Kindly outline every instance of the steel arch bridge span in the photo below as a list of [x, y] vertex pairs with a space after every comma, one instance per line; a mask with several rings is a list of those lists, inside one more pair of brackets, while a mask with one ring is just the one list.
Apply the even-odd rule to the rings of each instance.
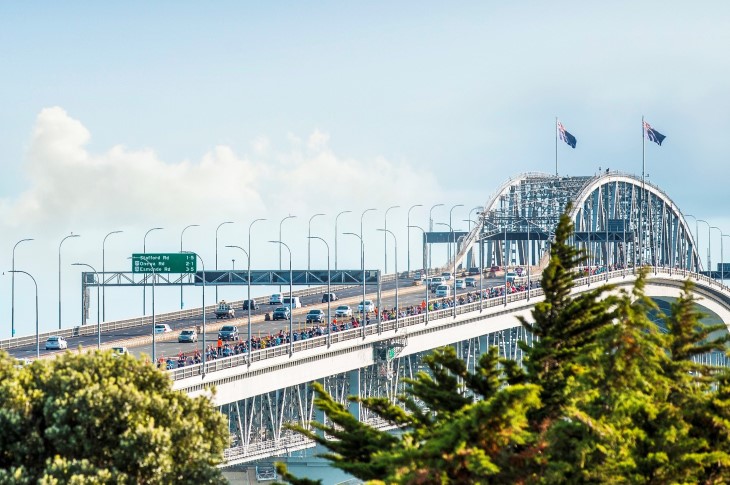
[[[575, 233], [571, 243], [587, 252], [590, 265], [600, 267], [624, 267], [636, 265], [667, 266], [696, 272], [701, 265], [695, 242], [688, 225], [677, 205], [664, 191], [634, 175], [617, 172], [607, 172], [596, 176], [561, 177], [543, 173], [524, 173], [505, 181], [488, 200], [476, 226], [462, 241], [456, 259], [456, 267], [492, 266], [529, 267], [538, 270], [547, 264], [549, 245], [554, 238], [554, 232], [561, 214], [568, 203], [572, 203], [571, 217], [575, 225]], [[448, 267], [455, 265], [453, 260], [448, 263]]]

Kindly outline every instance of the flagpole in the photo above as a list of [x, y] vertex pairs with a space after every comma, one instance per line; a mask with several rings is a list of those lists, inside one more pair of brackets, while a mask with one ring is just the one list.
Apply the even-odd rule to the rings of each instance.
[[644, 238], [643, 229], [643, 216], [645, 200], [645, 138], [646, 138], [644, 121], [644, 117], [642, 114], [642, 121], [641, 125], [642, 133], [642, 185], [640, 209], [639, 220], [639, 246], [640, 258], [639, 262], [640, 266], [643, 266], [644, 255], [643, 254], [643, 242]]
[[555, 172], [556, 178], [558, 175], [558, 123], [558, 119], [559, 118], [555, 117], [555, 125], [554, 129], [555, 133]]

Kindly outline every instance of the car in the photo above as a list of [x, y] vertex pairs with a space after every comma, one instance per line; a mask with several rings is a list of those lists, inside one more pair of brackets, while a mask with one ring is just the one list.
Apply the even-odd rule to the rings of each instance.
[[455, 288], [458, 289], [465, 289], [466, 287], [465, 280], [463, 279], [456, 279], [455, 282]]
[[430, 278], [430, 280], [428, 284], [429, 289], [433, 292], [435, 292], [436, 288], [439, 286], [444, 283], [445, 279], [440, 276], [436, 276], [438, 277], [434, 277]]
[[249, 306], [251, 310], [256, 310], [258, 309], [258, 305], [255, 300], [251, 299], [252, 300], [243, 300], [242, 309], [245, 310], [249, 310]]
[[353, 313], [351, 307], [347, 305], [341, 305], [339, 306], [338, 306], [335, 312], [335, 316], [338, 317], [352, 317]]
[[479, 275], [480, 272], [478, 267], [471, 267], [468, 269], [468, 273], [470, 276]]
[[519, 276], [514, 272], [507, 272], [506, 275], [506, 281], [510, 283], [514, 283], [516, 278]]
[[466, 287], [475, 287], [477, 286], [476, 279], [471, 277], [467, 277], [466, 279], [465, 277], [465, 283]]
[[324, 293], [322, 297], [322, 303], [337, 301], [338, 299], [337, 295], [334, 293]]
[[155, 324], [154, 330], [156, 334], [163, 333], [167, 333], [172, 331], [171, 327], [167, 324]]
[[362, 313], [363, 311], [363, 306], [364, 308], [366, 313], [375, 311], [375, 306], [372, 300], [364, 300], [364, 305], [362, 301], [358, 304], [358, 312]]
[[323, 310], [319, 309], [312, 309], [307, 313], [306, 318], [306, 322], [308, 323], [312, 322], [323, 323], [326, 321], [326, 316]]
[[277, 307], [274, 311], [272, 316], [272, 320], [287, 320], [290, 318], [291, 312], [288, 306], [281, 306], [281, 307]]
[[273, 293], [269, 298], [269, 305], [280, 305], [282, 304], [283, 294], [281, 293]]
[[440, 275], [442, 276], [444, 281], [447, 281], [452, 279], [452, 273], [450, 272], [444, 272]]
[[426, 278], [425, 274], [419, 271], [414, 272], [413, 281], [424, 281]]
[[218, 338], [224, 341], [231, 340], [231, 341], [239, 339], [239, 332], [237, 327], [232, 325], [225, 325], [218, 331]]
[[187, 329], [189, 330], [184, 330], [179, 334], [178, 339], [178, 343], [187, 343], [185, 342], [192, 343], [197, 342], [198, 337], [197, 336], [197, 332], [194, 330]]
[[127, 347], [121, 346], [117, 347], [112, 347], [111, 350], [114, 356], [116, 357], [124, 355], [129, 355], [129, 351], [128, 351]]
[[437, 287], [435, 293], [437, 298], [438, 297], [450, 297], [451, 295], [451, 287], [447, 285], [443, 284]]
[[60, 350], [67, 349], [68, 345], [66, 339], [60, 336], [49, 336], [45, 343], [45, 350]]

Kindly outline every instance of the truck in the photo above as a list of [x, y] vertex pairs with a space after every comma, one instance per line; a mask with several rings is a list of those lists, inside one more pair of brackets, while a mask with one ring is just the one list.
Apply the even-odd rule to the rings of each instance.
[[235, 317], [235, 311], [232, 305], [222, 300], [216, 308], [215, 313], [217, 319], [231, 319]]

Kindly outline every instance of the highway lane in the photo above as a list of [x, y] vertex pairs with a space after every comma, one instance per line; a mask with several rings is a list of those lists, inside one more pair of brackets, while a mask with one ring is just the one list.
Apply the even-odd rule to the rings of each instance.
[[[106, 332], [102, 332], [102, 345], [145, 336], [151, 335], [151, 329], [148, 325]], [[97, 335], [86, 335], [86, 336], [67, 338], [69, 349], [76, 349], [80, 346], [87, 348], [97, 347]], [[202, 317], [195, 317], [166, 322], [176, 335], [180, 329], [193, 327], [197, 325], [202, 325]], [[35, 345], [32, 344], [8, 350], [9, 355], [20, 358], [35, 358]], [[362, 287], [357, 287], [339, 290], [334, 286], [332, 290], [341, 298], [356, 297], [362, 294]], [[326, 287], [322, 287], [322, 293], [300, 298], [303, 306], [309, 306], [321, 302], [322, 294], [326, 291]], [[246, 322], [247, 312], [242, 310], [240, 303], [236, 309], [236, 324], [241, 325], [241, 321]], [[267, 311], [274, 311], [267, 305], [263, 305], [257, 310], [252, 310], [252, 316], [262, 316]], [[382, 284], [382, 291], [387, 291], [395, 288], [395, 281], [390, 281]], [[212, 312], [205, 316], [208, 323], [220, 323]], [[371, 290], [375, 287], [367, 286], [366, 290], [370, 291], [366, 297], [375, 300], [377, 295]], [[44, 350], [44, 341], [41, 341], [41, 357], [57, 352]], [[411, 284], [410, 280], [400, 280], [401, 285]], [[299, 288], [295, 287], [295, 291]]]

